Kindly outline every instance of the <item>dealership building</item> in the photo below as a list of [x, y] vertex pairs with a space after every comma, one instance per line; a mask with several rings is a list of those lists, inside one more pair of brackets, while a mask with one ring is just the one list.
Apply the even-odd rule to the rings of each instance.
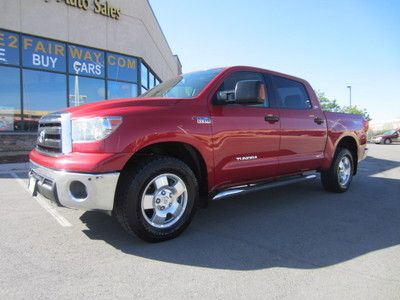
[[28, 152], [34, 145], [39, 118], [45, 114], [65, 108], [109, 99], [135, 97], [163, 81], [181, 73], [181, 65], [177, 56], [173, 54], [148, 1], [141, 0], [0, 0], [0, 158]]

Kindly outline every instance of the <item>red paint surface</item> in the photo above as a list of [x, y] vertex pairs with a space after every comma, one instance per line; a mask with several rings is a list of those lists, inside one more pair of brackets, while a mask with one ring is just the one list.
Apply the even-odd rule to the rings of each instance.
[[[123, 116], [123, 123], [111, 136], [100, 142], [74, 144], [72, 153], [59, 157], [48, 157], [34, 150], [29, 154], [32, 161], [50, 168], [89, 173], [121, 171], [131, 156], [146, 146], [163, 142], [180, 142], [188, 144], [197, 149], [206, 163], [210, 191], [220, 188], [308, 170], [326, 170], [330, 165], [337, 145], [343, 137], [352, 137], [357, 142], [359, 159], [363, 158], [366, 142], [366, 135], [363, 116], [322, 112], [316, 96], [308, 82], [298, 78], [262, 69], [247, 67], [233, 67], [224, 69], [217, 77], [213, 79], [199, 95], [193, 99], [149, 98], [138, 98], [119, 100], [110, 100], [67, 109], [74, 118], [100, 116]], [[312, 108], [308, 110], [301, 110], [266, 108], [252, 108], [240, 106], [216, 106], [212, 104], [212, 97], [225, 78], [234, 71], [252, 71], [277, 75], [303, 82], [311, 98]], [[277, 115], [281, 118], [278, 123], [270, 123], [263, 120], [268, 114]], [[196, 120], [198, 116], [212, 118], [212, 124], [197, 124]], [[239, 161], [236, 157], [257, 156], [257, 160]], [[323, 119], [324, 123], [318, 124], [313, 121], [317, 117]]]

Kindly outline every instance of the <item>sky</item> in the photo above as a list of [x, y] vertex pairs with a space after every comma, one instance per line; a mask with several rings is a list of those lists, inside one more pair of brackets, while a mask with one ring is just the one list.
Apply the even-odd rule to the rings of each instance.
[[371, 1], [367, 0], [330, 1], [314, 0], [167, 0], [150, 0], [151, 5], [174, 54], [178, 54], [183, 66], [183, 73], [221, 66], [244, 65], [254, 66], [281, 72], [300, 77], [310, 82], [314, 89], [322, 91], [329, 99], [337, 99], [341, 106], [349, 105], [349, 92], [348, 85], [352, 85], [352, 104], [367, 109], [374, 122], [400, 118], [400, 0]]

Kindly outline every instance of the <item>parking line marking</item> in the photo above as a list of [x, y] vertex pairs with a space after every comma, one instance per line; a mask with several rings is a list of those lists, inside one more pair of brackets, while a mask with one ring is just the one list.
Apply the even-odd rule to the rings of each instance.
[[[61, 226], [66, 227], [72, 227], [72, 224], [66, 219], [54, 208], [45, 200], [39, 195], [35, 197], [34, 197], [39, 205], [49, 213]], [[23, 189], [29, 193], [28, 187], [27, 186], [25, 182], [13, 172], [10, 172], [11, 176], [14, 177], [23, 188]]]

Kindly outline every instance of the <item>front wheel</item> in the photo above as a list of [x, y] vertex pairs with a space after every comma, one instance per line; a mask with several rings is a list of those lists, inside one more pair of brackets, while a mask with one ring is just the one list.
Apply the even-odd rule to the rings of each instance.
[[160, 156], [154, 156], [154, 157], [144, 161], [129, 171], [121, 175], [126, 176], [125, 183], [120, 186], [119, 198], [115, 208], [115, 215], [125, 230], [129, 233], [133, 233], [143, 240], [150, 242], [158, 242], [168, 240], [174, 238], [184, 231], [191, 221], [196, 211], [196, 204], [198, 196], [198, 186], [196, 177], [190, 168], [183, 162], [175, 158]]
[[392, 143], [392, 140], [389, 138], [384, 140], [384, 144], [388, 145]]
[[346, 192], [349, 188], [350, 184], [352, 180], [354, 169], [354, 163], [352, 155], [348, 149], [338, 149], [331, 166], [329, 170], [321, 172], [321, 180], [324, 188], [328, 191], [339, 193]]

